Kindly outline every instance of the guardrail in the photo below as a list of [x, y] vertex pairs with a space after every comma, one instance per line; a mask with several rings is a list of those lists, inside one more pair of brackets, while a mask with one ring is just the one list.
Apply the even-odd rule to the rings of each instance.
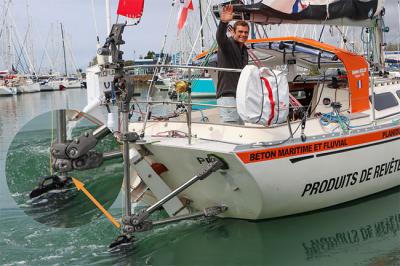
[[[192, 98], [191, 91], [189, 90], [187, 103], [183, 102], [172, 102], [154, 101], [150, 101], [150, 97], [153, 92], [153, 83], [158, 72], [155, 71], [152, 79], [150, 85], [146, 101], [142, 102], [147, 104], [146, 107], [145, 118], [143, 123], [143, 127], [141, 133], [143, 135], [149, 118], [149, 114], [151, 110], [151, 105], [156, 103], [173, 104], [184, 104], [187, 108], [187, 114], [188, 136], [188, 143], [191, 144], [192, 142], [192, 105], [201, 106], [215, 107], [226, 108], [236, 108], [236, 106], [222, 106], [220, 105], [192, 103]], [[188, 69], [188, 82], [190, 83], [192, 80], [192, 70], [210, 70], [215, 71], [234, 72], [239, 73], [243, 70], [241, 69], [224, 68], [214, 67], [201, 66], [187, 65], [178, 65], [156, 64], [151, 65], [136, 65], [132, 66], [124, 67], [125, 70], [131, 70], [139, 68], [154, 68], [158, 69], [163, 68], [184, 69]]]

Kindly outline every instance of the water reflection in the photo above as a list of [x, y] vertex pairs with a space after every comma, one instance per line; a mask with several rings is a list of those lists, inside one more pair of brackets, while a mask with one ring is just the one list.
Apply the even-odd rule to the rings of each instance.
[[253, 222], [238, 220], [218, 220], [209, 224], [200, 223], [194, 224], [181, 223], [177, 226], [155, 230], [151, 235], [143, 235], [138, 244], [136, 255], [132, 255], [130, 259], [136, 261], [140, 259], [154, 265], [183, 265], [187, 264], [220, 265], [356, 265], [398, 265], [400, 261], [400, 186], [389, 191], [364, 199], [326, 210], [312, 213], [260, 222]]

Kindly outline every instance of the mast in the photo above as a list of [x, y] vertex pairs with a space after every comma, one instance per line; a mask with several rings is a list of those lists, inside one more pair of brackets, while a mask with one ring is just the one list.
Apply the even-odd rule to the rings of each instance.
[[51, 57], [53, 61], [52, 65], [53, 65], [52, 73], [57, 72], [58, 66], [59, 66], [58, 63], [56, 50], [55, 39], [55, 27], [53, 23], [51, 23], [50, 26], [50, 57]]
[[13, 43], [13, 35], [12, 37], [13, 31], [13, 25], [10, 24], [9, 27], [9, 37], [8, 41], [9, 41], [8, 45], [9, 57], [9, 68], [12, 69], [12, 65], [13, 66], [16, 59], [14, 52], [16, 55], [16, 51], [13, 51], [13, 47], [12, 49]]
[[[200, 30], [201, 32], [201, 52], [203, 52], [205, 48], [204, 41], [204, 35], [203, 28], [202, 26]], [[202, 8], [202, 0], [199, 0], [199, 9], [200, 21], [200, 25], [203, 25]]]
[[[109, 0], [105, 0], [106, 18], [106, 23], [107, 31], [106, 36], [110, 36], [108, 35], [111, 33], [111, 29], [112, 25], [111, 22], [111, 18], [110, 1]], [[108, 62], [111, 62], [112, 60], [112, 56], [107, 56], [102, 58], [104, 58], [104, 60], [108, 60]], [[100, 60], [101, 61], [98, 55], [97, 58], [98, 64]]]
[[32, 38], [32, 18], [30, 14], [30, 5], [29, 0], [27, 0], [26, 4], [26, 8], [28, 23], [27, 31], [26, 36], [26, 49], [28, 54], [27, 55], [29, 59], [31, 62], [32, 70], [30, 71], [36, 74], [34, 75], [37, 75], [35, 65], [34, 46]]
[[[397, 8], [398, 23], [399, 29], [398, 27], [398, 32], [400, 32], [400, 0], [398, 0], [397, 6], [398, 10]], [[396, 60], [399, 60], [400, 46], [400, 41], [398, 38], [397, 41], [397, 47]]]
[[111, 31], [111, 17], [110, 6], [110, 2], [109, 0], [105, 0], [106, 16], [107, 32], [107, 37], [108, 35]]
[[12, 69], [13, 59], [12, 61], [13, 56], [12, 51], [12, 27], [9, 23], [7, 26], [6, 24], [6, 37], [7, 35], [6, 44], [7, 47], [6, 52], [7, 56], [6, 57], [6, 66], [8, 70], [10, 70]]
[[9, 64], [8, 59], [9, 55], [8, 48], [9, 50], [8, 31], [7, 17], [8, 11], [8, 5], [11, 3], [6, 0], [3, 0], [3, 4], [4, 8], [1, 13], [2, 13], [2, 18], [0, 21], [0, 36], [1, 44], [0, 42], [1, 47], [2, 57], [3, 67], [8, 69]]
[[[256, 39], [256, 37], [255, 26], [253, 22], [251, 22], [250, 25], [251, 39]], [[251, 0], [251, 4], [254, 4], [254, 0]]]
[[[0, 38], [5, 40], [4, 41], [4, 55], [5, 53], [4, 62], [5, 66], [7, 70], [12, 70], [13, 60], [12, 37], [12, 31], [13, 31], [10, 17], [8, 9], [10, 8], [11, 2], [12, 1], [8, 1], [4, 0], [4, 7], [5, 5], [4, 14], [4, 19], [1, 21], [3, 22], [5, 38]], [[3, 28], [1, 28], [1, 33], [3, 30]]]
[[64, 33], [62, 23], [60, 23], [61, 29], [62, 40], [63, 48], [64, 65], [65, 71], [65, 76], [68, 76], [67, 71], [66, 55], [65, 46], [64, 37]]

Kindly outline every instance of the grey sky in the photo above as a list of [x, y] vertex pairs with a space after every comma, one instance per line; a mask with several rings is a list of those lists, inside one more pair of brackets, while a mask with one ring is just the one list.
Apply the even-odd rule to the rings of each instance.
[[[92, 12], [91, 0], [12, 0], [12, 13], [17, 25], [18, 31], [22, 39], [26, 31], [28, 22], [27, 15], [27, 3], [29, 3], [29, 8], [32, 19], [32, 31], [34, 43], [36, 65], [39, 65], [41, 60], [48, 65], [48, 61], [45, 56], [43, 58], [43, 49], [47, 40], [46, 46], [50, 54], [55, 55], [61, 60], [61, 52], [51, 51], [51, 39], [54, 39], [55, 46], [60, 46], [60, 36], [59, 23], [62, 22], [71, 44], [73, 53], [78, 66], [84, 69], [95, 54], [96, 50], [96, 34]], [[124, 38], [127, 44], [123, 47], [125, 59], [137, 58], [141, 55], [145, 55], [148, 50], [159, 51], [163, 40], [163, 36], [165, 32], [172, 0], [145, 0], [144, 15], [139, 25], [125, 29]], [[397, 12], [398, 0], [385, 0], [385, 6], [387, 11], [385, 19], [387, 24], [391, 28], [391, 32], [387, 36], [387, 42], [396, 42], [399, 38], [399, 16]], [[96, 17], [101, 43], [105, 40], [106, 33], [105, 10], [104, 0], [94, 0], [96, 13]], [[176, 43], [176, 22], [177, 13], [174, 13], [171, 22], [171, 31], [169, 34], [169, 45], [174, 45], [174, 37]], [[112, 5], [111, 10], [114, 22], [116, 18], [116, 12], [118, 0], [110, 0]], [[0, 13], [4, 7], [3, 2], [4, 0], [0, 0]], [[193, 1], [196, 10], [198, 4], [198, 0]], [[53, 28], [53, 34], [49, 36], [50, 28]], [[214, 4], [223, 1], [213, 0]], [[2, 67], [2, 60], [0, 60], [0, 70]]]
[[[60, 22], [62, 22], [66, 32], [71, 40], [72, 47], [77, 63], [81, 67], [86, 67], [91, 58], [96, 54], [96, 34], [92, 10], [91, 0], [13, 0], [12, 5], [12, 13], [22, 40], [26, 31], [28, 22], [27, 15], [27, 2], [29, 3], [32, 20], [32, 31], [37, 60], [36, 61], [40, 60], [43, 53], [43, 49], [52, 25], [54, 33], [52, 37], [58, 42], [60, 37]], [[143, 18], [138, 26], [126, 28], [124, 38], [127, 44], [124, 47], [126, 57], [132, 58], [135, 50], [137, 57], [144, 54], [149, 50], [159, 50], [161, 46], [162, 40], [167, 22], [171, 1], [167, 0], [146, 0]], [[106, 34], [105, 0], [94, 0], [96, 13], [96, 17], [100, 38], [100, 43], [104, 42]], [[117, 0], [110, 0], [111, 4], [112, 22], [116, 19]], [[4, 9], [3, 2], [0, 6], [0, 11]]]

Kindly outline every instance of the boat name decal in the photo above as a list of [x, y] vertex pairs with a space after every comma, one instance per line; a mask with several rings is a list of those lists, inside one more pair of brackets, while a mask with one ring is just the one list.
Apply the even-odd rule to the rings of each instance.
[[[291, 157], [322, 152], [359, 145], [394, 137], [400, 136], [400, 127], [395, 128], [350, 136], [322, 141], [305, 143], [287, 146], [251, 151], [245, 151], [236, 153], [242, 162], [246, 164], [266, 161]], [[197, 160], [201, 163], [199, 159]]]
[[324, 179], [324, 180], [306, 184], [300, 197], [315, 195], [320, 194], [327, 192], [341, 189], [358, 184], [366, 182], [395, 173], [396, 172], [400, 172], [400, 159], [391, 158], [392, 160], [360, 171], [356, 171], [332, 178]]

